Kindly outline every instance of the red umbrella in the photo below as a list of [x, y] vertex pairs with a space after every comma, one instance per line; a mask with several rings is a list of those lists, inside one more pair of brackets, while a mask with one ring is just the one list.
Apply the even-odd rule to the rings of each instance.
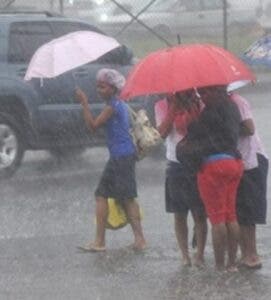
[[193, 44], [189, 45], [179, 46], [159, 50], [150, 54], [141, 60], [133, 69], [128, 76], [126, 84], [121, 94], [122, 99], [128, 99], [137, 96], [149, 94], [166, 93], [172, 93], [185, 90], [192, 88], [216, 85], [226, 85], [238, 81], [252, 81], [256, 79], [254, 75], [244, 63], [234, 55], [223, 48], [208, 44]]

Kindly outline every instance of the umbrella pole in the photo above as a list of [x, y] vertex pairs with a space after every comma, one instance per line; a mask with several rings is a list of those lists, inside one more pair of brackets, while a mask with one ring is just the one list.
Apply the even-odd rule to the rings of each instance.
[[180, 46], [181, 43], [181, 39], [180, 34], [177, 34], [177, 41]]
[[78, 85], [77, 83], [76, 74], [75, 76], [74, 72], [72, 72], [72, 76], [74, 85], [75, 86], [75, 90], [80, 87]]

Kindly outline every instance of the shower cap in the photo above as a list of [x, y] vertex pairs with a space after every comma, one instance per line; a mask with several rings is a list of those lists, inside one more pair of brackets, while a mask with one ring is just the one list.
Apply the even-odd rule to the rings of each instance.
[[96, 78], [99, 81], [101, 81], [109, 84], [113, 86], [119, 91], [124, 87], [126, 81], [124, 76], [120, 73], [114, 69], [104, 68], [98, 71]]

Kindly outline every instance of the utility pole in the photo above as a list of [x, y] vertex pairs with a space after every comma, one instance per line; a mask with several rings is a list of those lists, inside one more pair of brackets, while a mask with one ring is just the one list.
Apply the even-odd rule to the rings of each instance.
[[54, 11], [54, 0], [50, 0], [50, 11]]
[[59, 0], [59, 4], [61, 16], [62, 15], [64, 14], [64, 1], [63, 0]]
[[223, 40], [224, 48], [227, 49], [228, 49], [228, 13], [227, 15], [228, 7], [227, 0], [222, 0], [223, 2]]

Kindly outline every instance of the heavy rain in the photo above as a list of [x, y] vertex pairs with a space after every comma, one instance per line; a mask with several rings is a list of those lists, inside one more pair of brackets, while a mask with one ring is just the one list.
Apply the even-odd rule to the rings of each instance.
[[[77, 85], [88, 95], [98, 99], [90, 99], [90, 106], [95, 116], [101, 111], [102, 103], [96, 93], [95, 82], [96, 73], [102, 68], [115, 68], [126, 77], [133, 64], [157, 49], [180, 45], [199, 43], [211, 43], [227, 49], [242, 59], [245, 52], [254, 42], [268, 35], [271, 30], [269, 19], [271, 0], [242, 0], [234, 1], [212, 0], [166, 0], [61, 0], [40, 1], [22, 0], [1, 0], [0, 5], [0, 217], [0, 299], [6, 300], [66, 299], [114, 300], [127, 299], [135, 300], [162, 299], [266, 300], [270, 298], [271, 289], [270, 196], [271, 181], [267, 180], [267, 213], [266, 224], [257, 225], [257, 250], [263, 267], [255, 269], [238, 266], [237, 272], [216, 270], [212, 240], [211, 225], [209, 219], [204, 265], [183, 265], [182, 255], [175, 236], [173, 214], [165, 212], [165, 172], [167, 165], [165, 144], [158, 146], [136, 164], [136, 174], [138, 202], [141, 209], [143, 230], [147, 244], [146, 250], [138, 251], [129, 246], [133, 243], [133, 234], [130, 225], [116, 230], [106, 230], [106, 251], [92, 253], [78, 249], [94, 239], [96, 230], [95, 213], [95, 192], [109, 156], [103, 130], [93, 134], [86, 130], [81, 105], [76, 99], [75, 90]], [[89, 30], [108, 34], [124, 46], [99, 58], [95, 62], [51, 78], [33, 78], [25, 81], [25, 75], [34, 52], [42, 45], [71, 32], [81, 30]], [[270, 112], [271, 75], [270, 62], [253, 64], [244, 59], [256, 77], [256, 81], [248, 83], [237, 90], [250, 104], [257, 130], [268, 157], [271, 153]], [[154, 107], [157, 97], [144, 96], [128, 102], [135, 110], [143, 107], [154, 125]], [[192, 261], [196, 251], [192, 246], [194, 224], [190, 213], [188, 219], [189, 234], [188, 241]], [[239, 248], [236, 259], [240, 259], [241, 253]]]

